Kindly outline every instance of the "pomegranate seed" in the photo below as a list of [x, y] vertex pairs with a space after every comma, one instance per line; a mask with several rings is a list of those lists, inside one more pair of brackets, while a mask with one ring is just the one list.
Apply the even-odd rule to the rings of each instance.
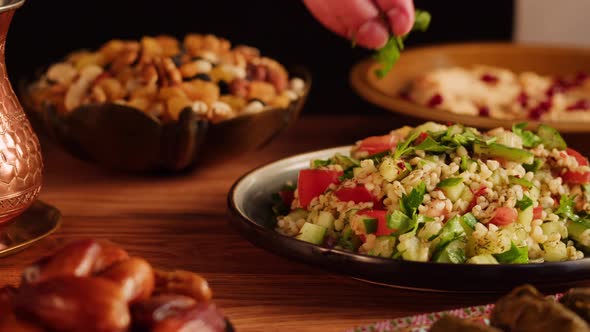
[[528, 117], [533, 120], [538, 120], [540, 119], [543, 112], [537, 108], [535, 108], [531, 110], [530, 109]]
[[484, 74], [479, 78], [484, 82], [490, 84], [496, 84], [499, 80], [497, 76], [487, 73], [485, 74]]
[[479, 115], [485, 117], [489, 117], [490, 115], [490, 111], [488, 107], [486, 106], [482, 106], [478, 108], [479, 114]]
[[428, 107], [435, 107], [443, 103], [443, 99], [442, 95], [438, 94], [434, 94], [436, 95], [432, 96], [428, 103]]
[[520, 107], [526, 108], [528, 104], [528, 102], [529, 96], [525, 93], [527, 92], [522, 91], [517, 97], [517, 102], [522, 106]]
[[576, 102], [568, 106], [567, 106], [566, 110], [569, 111], [584, 111], [590, 109], [590, 101], [589, 101], [585, 99], [581, 99]]
[[545, 111], [549, 111], [549, 110], [553, 105], [553, 101], [550, 99], [549, 99], [545, 101], [540, 102], [538, 106], [542, 108]]
[[565, 87], [568, 85], [563, 82], [555, 82], [547, 89], [545, 94], [546, 94], [547, 97], [551, 97], [558, 93], [564, 92], [567, 88]]
[[401, 170], [405, 170], [406, 166], [405, 167], [405, 163], [401, 162], [398, 162], [397, 165]]
[[529, 111], [529, 118], [535, 120], [539, 120], [543, 114], [549, 112], [549, 111], [552, 106], [552, 102], [551, 100], [547, 100], [540, 103], [535, 107]]

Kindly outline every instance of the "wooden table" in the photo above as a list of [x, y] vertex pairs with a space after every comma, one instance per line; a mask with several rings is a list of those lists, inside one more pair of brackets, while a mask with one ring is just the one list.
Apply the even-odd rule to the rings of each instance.
[[[73, 158], [54, 145], [43, 141], [46, 167], [42, 199], [58, 207], [63, 213], [63, 225], [57, 233], [23, 252], [0, 260], [0, 285], [18, 283], [20, 272], [26, 265], [67, 241], [83, 237], [108, 238], [122, 245], [134, 255], [141, 255], [161, 268], [182, 268], [202, 273], [210, 282], [217, 302], [225, 311], [239, 331], [340, 331], [365, 323], [420, 313], [491, 302], [498, 296], [491, 294], [463, 294], [419, 292], [376, 286], [293, 262], [258, 248], [241, 238], [228, 223], [226, 196], [231, 184], [242, 174], [259, 165], [300, 152], [347, 144], [365, 136], [384, 133], [408, 122], [392, 115], [378, 117], [348, 116], [307, 116], [264, 149], [221, 165], [201, 167], [188, 174], [173, 176], [135, 176], [110, 172]], [[573, 145], [587, 154], [590, 150], [582, 144], [586, 137], [578, 134]]]

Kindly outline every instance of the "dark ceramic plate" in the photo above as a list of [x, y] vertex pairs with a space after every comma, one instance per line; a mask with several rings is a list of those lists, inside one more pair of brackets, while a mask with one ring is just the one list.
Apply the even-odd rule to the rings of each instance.
[[244, 237], [256, 245], [274, 253], [334, 272], [376, 283], [399, 287], [427, 290], [473, 292], [484, 292], [507, 291], [518, 285], [530, 283], [542, 289], [564, 288], [582, 284], [590, 279], [590, 259], [554, 263], [483, 265], [428, 263], [396, 260], [367, 256], [347, 251], [318, 246], [279, 234], [272, 229], [273, 215], [271, 209], [271, 194], [278, 191], [287, 180], [296, 181], [299, 169], [308, 168], [310, 159], [326, 159], [337, 152], [348, 154], [350, 147], [340, 147], [303, 154], [280, 160], [254, 170], [241, 177], [232, 187], [229, 193], [228, 202], [232, 223]]
[[162, 124], [159, 120], [131, 107], [113, 104], [92, 105], [80, 107], [67, 114], [58, 114], [54, 109], [34, 110], [27, 101], [26, 87], [22, 91], [21, 95], [25, 109], [34, 125], [60, 143], [71, 153], [81, 159], [92, 161], [109, 168], [130, 171], [178, 171], [190, 168], [200, 162], [208, 162], [217, 161], [264, 146], [296, 120], [304, 104], [311, 85], [311, 77], [308, 71], [303, 68], [292, 68], [289, 76], [302, 78], [306, 82], [303, 96], [293, 102], [286, 108], [276, 108], [253, 114], [247, 114], [214, 124], [200, 118], [189, 109], [183, 111], [177, 122]]

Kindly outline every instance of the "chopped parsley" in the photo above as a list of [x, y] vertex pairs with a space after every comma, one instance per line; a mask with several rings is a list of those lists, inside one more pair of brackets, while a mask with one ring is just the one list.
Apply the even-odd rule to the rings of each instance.
[[[399, 59], [401, 55], [401, 51], [405, 48], [403, 42], [407, 35], [403, 36], [392, 36], [385, 45], [374, 54], [374, 59], [380, 64], [380, 68], [376, 69], [375, 73], [377, 77], [382, 78], [387, 75], [394, 65]], [[415, 19], [412, 31], [419, 31], [423, 32], [427, 30], [431, 20], [431, 14], [425, 11], [416, 9], [415, 14]]]

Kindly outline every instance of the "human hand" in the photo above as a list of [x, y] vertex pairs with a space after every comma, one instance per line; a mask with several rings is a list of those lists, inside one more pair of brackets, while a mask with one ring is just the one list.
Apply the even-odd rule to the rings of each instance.
[[414, 5], [412, 0], [304, 0], [305, 4], [317, 20], [330, 30], [346, 38], [353, 39], [358, 45], [374, 49], [380, 48], [384, 46], [392, 33], [397, 36], [406, 35], [411, 29], [414, 22]]

